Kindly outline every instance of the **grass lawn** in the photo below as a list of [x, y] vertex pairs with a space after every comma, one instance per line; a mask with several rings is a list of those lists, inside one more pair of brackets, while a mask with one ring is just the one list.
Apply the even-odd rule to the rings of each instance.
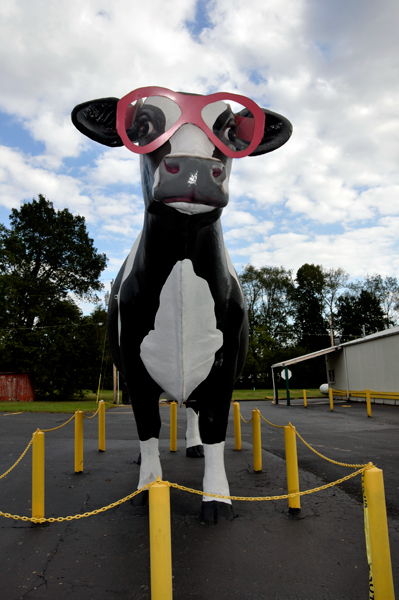
[[[83, 400], [59, 401], [10, 402], [0, 402], [0, 412], [8, 412], [12, 413], [29, 412], [66, 413], [74, 414], [78, 409], [88, 413], [96, 411], [98, 407], [95, 393], [87, 391]], [[234, 390], [233, 395], [233, 400], [273, 400], [273, 390], [269, 389], [261, 389], [249, 390]], [[113, 390], [105, 390], [100, 393], [99, 399], [106, 401], [106, 409], [113, 406]], [[303, 390], [290, 390], [290, 394], [291, 398], [303, 398]], [[322, 396], [318, 389], [309, 389], [307, 392], [308, 397]], [[285, 399], [285, 390], [279, 390], [279, 400]]]

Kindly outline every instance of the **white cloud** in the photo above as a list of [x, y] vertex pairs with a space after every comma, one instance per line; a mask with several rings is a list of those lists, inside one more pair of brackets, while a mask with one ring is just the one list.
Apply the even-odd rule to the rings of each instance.
[[318, 2], [314, 0], [252, 0], [250, 5], [239, 0], [213, 0], [207, 4], [211, 26], [195, 37], [184, 24], [195, 17], [196, 0], [150, 0], [141, 3], [122, 0], [104, 5], [103, 0], [60, 0], [54, 4], [45, 0], [3, 0], [0, 9], [0, 107], [46, 148], [37, 155], [30, 155], [22, 140], [0, 148], [0, 203], [8, 209], [42, 192], [57, 205], [85, 215], [98, 240], [112, 256], [122, 256], [142, 225], [143, 209], [139, 186], [139, 160], [125, 149], [108, 149], [94, 144], [73, 128], [69, 115], [74, 105], [94, 98], [119, 97], [142, 85], [158, 85], [191, 92], [234, 91], [253, 97], [259, 103], [290, 118], [295, 133], [286, 146], [268, 155], [235, 161], [230, 183], [231, 202], [223, 217], [226, 241], [236, 259], [295, 267], [307, 261], [345, 268], [354, 277], [371, 270], [399, 276], [398, 245], [393, 226], [399, 213], [398, 136], [399, 81], [397, 77], [399, 46], [397, 27], [399, 6], [395, 0]]

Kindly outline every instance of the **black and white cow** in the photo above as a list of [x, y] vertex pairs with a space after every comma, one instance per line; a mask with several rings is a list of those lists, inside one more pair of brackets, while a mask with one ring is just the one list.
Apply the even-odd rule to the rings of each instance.
[[[176, 400], [187, 404], [187, 456], [205, 456], [204, 492], [229, 496], [229, 487], [224, 468], [224, 445], [233, 386], [244, 365], [248, 344], [248, 326], [244, 299], [237, 276], [224, 244], [220, 217], [229, 197], [228, 184], [233, 158], [267, 153], [283, 145], [291, 136], [292, 126], [284, 117], [258, 106], [247, 98], [231, 94], [216, 94], [205, 96], [176, 93], [166, 89], [153, 87], [135, 90], [121, 100], [110, 98], [91, 101], [78, 105], [71, 114], [74, 125], [89, 138], [111, 147], [124, 145], [141, 156], [141, 170], [145, 212], [143, 229], [121, 269], [113, 287], [108, 316], [108, 334], [115, 364], [124, 377], [132, 403], [140, 440], [141, 460], [139, 488], [162, 475], [158, 446], [160, 428], [159, 397], [164, 392]], [[231, 500], [215, 500], [204, 495], [201, 509], [202, 521], [217, 522], [218, 516], [233, 518]]]

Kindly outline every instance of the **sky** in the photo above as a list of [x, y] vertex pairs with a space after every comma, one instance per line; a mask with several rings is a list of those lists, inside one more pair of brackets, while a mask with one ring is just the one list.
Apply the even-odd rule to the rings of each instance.
[[238, 273], [245, 265], [282, 266], [295, 272], [304, 263], [322, 264], [325, 268], [343, 268], [354, 279], [370, 274], [399, 277], [399, 3], [395, 0], [197, 0], [115, 0], [111, 2], [103, 0], [1, 0], [0, 13], [0, 221], [8, 226], [10, 209], [43, 193], [58, 208], [83, 215], [96, 248], [108, 256], [108, 265], [101, 278], [108, 291], [144, 222], [138, 157], [125, 148], [109, 149], [80, 134], [69, 120], [73, 106], [95, 98], [120, 97], [139, 87], [153, 85], [193, 93], [231, 92], [248, 96], [261, 106], [286, 116], [293, 125], [293, 136], [285, 146], [269, 154], [234, 160], [230, 184], [230, 200], [221, 217], [226, 245]]

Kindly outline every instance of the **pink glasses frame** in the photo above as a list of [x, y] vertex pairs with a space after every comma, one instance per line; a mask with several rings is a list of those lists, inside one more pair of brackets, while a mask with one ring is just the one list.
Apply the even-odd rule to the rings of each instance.
[[[159, 148], [184, 124], [190, 123], [199, 127], [222, 153], [231, 158], [241, 158], [250, 155], [258, 146], [264, 136], [265, 115], [262, 109], [253, 101], [247, 97], [235, 94], [221, 92], [204, 96], [183, 94], [161, 87], [150, 86], [136, 89], [119, 100], [117, 106], [116, 129], [126, 148], [137, 154], [147, 154]], [[181, 115], [174, 125], [164, 133], [144, 147], [136, 146], [128, 137], [125, 126], [125, 115], [130, 104], [142, 98], [152, 97], [153, 96], [162, 96], [170, 99], [176, 103], [181, 110]], [[209, 128], [202, 118], [201, 111], [207, 105], [222, 100], [231, 100], [240, 103], [252, 113], [254, 120], [253, 137], [247, 149], [235, 152], [221, 141]]]

